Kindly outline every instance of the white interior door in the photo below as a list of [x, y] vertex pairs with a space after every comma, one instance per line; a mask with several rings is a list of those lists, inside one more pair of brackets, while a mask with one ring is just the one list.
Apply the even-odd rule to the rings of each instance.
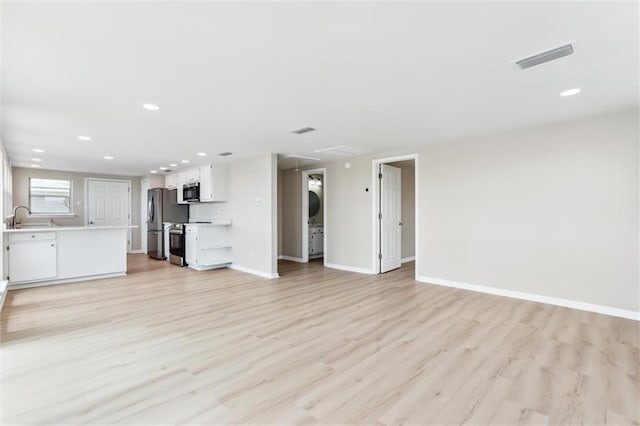
[[147, 224], [147, 213], [148, 191], [150, 188], [150, 181], [147, 179], [143, 179], [141, 183], [141, 223], [140, 221], [141, 249], [146, 255], [148, 250], [147, 237], [147, 233], [148, 229]]
[[[130, 215], [129, 197], [130, 183], [125, 181], [120, 181], [98, 180], [89, 179], [87, 182], [87, 222], [88, 226], [124, 226], [129, 225]], [[128, 249], [130, 249], [130, 235], [129, 233], [128, 244]]]
[[384, 164], [382, 163], [380, 172], [382, 176], [380, 183], [380, 240], [381, 253], [380, 262], [380, 272], [383, 273], [400, 267], [402, 258], [401, 253], [401, 229], [402, 225], [401, 216], [401, 169]]

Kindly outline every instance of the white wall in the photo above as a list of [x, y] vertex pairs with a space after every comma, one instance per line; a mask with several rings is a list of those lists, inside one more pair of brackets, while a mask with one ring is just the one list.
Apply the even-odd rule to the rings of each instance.
[[638, 282], [638, 111], [635, 110], [481, 139], [429, 146], [421, 153], [420, 176], [420, 221], [419, 251], [421, 259], [418, 275], [574, 300], [635, 311], [640, 310]]
[[[372, 159], [419, 152], [420, 160], [418, 182], [419, 225], [418, 250], [418, 276], [500, 288], [635, 311], [640, 310], [638, 244], [639, 237], [638, 110], [629, 110], [575, 121], [471, 140], [425, 145], [419, 149], [349, 158], [350, 168], [344, 168], [345, 160], [314, 167], [326, 167], [327, 244], [326, 263], [373, 271], [372, 240]], [[297, 234], [288, 243], [287, 226], [294, 231], [300, 226], [287, 222], [298, 220], [297, 199], [289, 207], [288, 197], [299, 192], [299, 179], [290, 179], [293, 171], [283, 172], [283, 254], [298, 257]]]
[[218, 210], [212, 213], [232, 219], [233, 223], [232, 228], [233, 262], [235, 266], [270, 276], [277, 274], [277, 167], [275, 154], [265, 154], [233, 162], [228, 164], [228, 202], [220, 203], [220, 207], [225, 206], [226, 212], [221, 214]]

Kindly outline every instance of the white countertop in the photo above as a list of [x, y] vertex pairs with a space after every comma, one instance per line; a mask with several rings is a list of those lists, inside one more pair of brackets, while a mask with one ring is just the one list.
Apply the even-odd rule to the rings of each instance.
[[3, 232], [6, 233], [23, 233], [46, 232], [59, 232], [74, 231], [97, 230], [105, 230], [128, 229], [134, 229], [139, 227], [136, 225], [129, 225], [127, 226], [44, 226], [30, 227], [14, 229], [4, 229]]
[[227, 226], [232, 225], [232, 221], [229, 219], [225, 220], [219, 220], [211, 221], [211, 223], [186, 223], [186, 225], [193, 226], [199, 226], [203, 227], [212, 226]]

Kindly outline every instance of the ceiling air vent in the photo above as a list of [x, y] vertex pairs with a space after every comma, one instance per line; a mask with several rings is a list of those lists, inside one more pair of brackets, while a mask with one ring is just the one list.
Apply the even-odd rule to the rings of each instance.
[[573, 48], [571, 44], [567, 44], [554, 49], [539, 53], [529, 57], [518, 60], [516, 63], [521, 69], [525, 69], [529, 68], [554, 60], [570, 55], [574, 52]]
[[315, 128], [309, 127], [304, 127], [296, 129], [290, 131], [291, 133], [298, 134], [303, 134], [311, 132], [316, 130]]
[[218, 156], [222, 156], [223, 157], [232, 155], [232, 153], [230, 152], [222, 152], [218, 153]]

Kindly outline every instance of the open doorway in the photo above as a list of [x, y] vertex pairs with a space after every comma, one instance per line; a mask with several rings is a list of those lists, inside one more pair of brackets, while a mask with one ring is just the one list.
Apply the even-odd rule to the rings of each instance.
[[383, 273], [400, 268], [404, 264], [416, 260], [417, 212], [417, 154], [405, 156], [374, 160], [373, 164], [374, 178], [374, 201], [373, 206], [374, 222], [374, 262], [376, 273]]
[[301, 235], [302, 261], [307, 262], [310, 260], [324, 258], [326, 251], [325, 235], [326, 219], [326, 169], [322, 169], [306, 170], [301, 172], [302, 184], [302, 230]]

